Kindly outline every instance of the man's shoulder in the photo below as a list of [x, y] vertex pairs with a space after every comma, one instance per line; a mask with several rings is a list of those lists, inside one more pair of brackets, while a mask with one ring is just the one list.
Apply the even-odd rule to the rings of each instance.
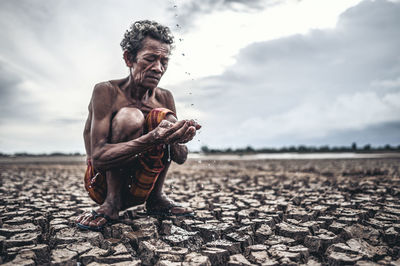
[[109, 81], [103, 81], [101, 82], [100, 82], [96, 84], [95, 83], [94, 90], [106, 91], [104, 90], [114, 90], [114, 88], [113, 84]]
[[156, 97], [169, 98], [173, 97], [172, 96], [172, 93], [168, 90], [163, 88], [157, 87], [156, 92]]
[[159, 102], [165, 107], [175, 112], [176, 114], [174, 98], [172, 94], [169, 90], [157, 87], [156, 93], [156, 97]]
[[93, 91], [93, 96], [105, 96], [109, 97], [115, 94], [116, 93], [116, 89], [114, 85], [109, 81], [102, 81], [104, 82], [100, 82], [95, 85]]

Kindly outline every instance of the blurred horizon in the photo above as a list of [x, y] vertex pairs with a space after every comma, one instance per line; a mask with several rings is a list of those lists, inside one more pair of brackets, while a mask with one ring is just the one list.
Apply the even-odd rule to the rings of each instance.
[[[274, 148], [269, 147], [255, 148], [251, 146], [236, 148], [216, 149], [218, 148], [208, 147], [207, 145], [203, 146], [198, 150], [193, 150], [189, 152], [193, 153], [216, 154], [222, 153], [232, 154], [271, 153], [341, 153], [345, 152], [364, 153], [387, 152], [400, 152], [400, 144], [396, 145], [392, 145], [388, 144], [379, 146], [373, 146], [369, 144], [361, 146], [357, 145], [354, 141], [351, 145], [345, 146], [332, 146], [328, 145], [318, 146], [309, 146], [305, 145], [291, 146], [286, 146]], [[75, 152], [68, 152], [56, 151], [45, 153], [32, 153], [21, 151], [10, 153], [4, 153], [0, 150], [0, 156], [83, 156], [87, 153]]]
[[203, 127], [193, 141], [187, 145], [191, 151], [199, 151], [205, 146], [216, 150], [254, 149], [311, 146], [350, 147], [354, 141], [358, 147], [371, 147], [398, 146], [400, 142], [400, 44], [400, 0], [301, 0], [207, 0], [199, 2], [192, 0], [157, 0], [149, 2], [125, 0], [112, 1], [106, 0], [89, 1], [67, 0], [53, 1], [3, 0], [0, 4], [0, 151], [6, 154], [22, 153], [37, 154], [85, 152], [82, 134], [88, 112], [87, 108], [94, 85], [99, 82], [127, 76], [128, 71], [122, 59], [122, 52], [119, 44], [126, 29], [136, 20], [145, 19], [155, 20], [170, 27], [175, 37], [175, 47], [168, 69], [159, 86], [171, 91], [175, 99], [179, 119], [196, 119]]

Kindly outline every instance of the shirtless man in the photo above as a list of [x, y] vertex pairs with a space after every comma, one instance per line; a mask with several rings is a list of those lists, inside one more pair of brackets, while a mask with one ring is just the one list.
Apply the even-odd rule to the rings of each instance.
[[[85, 178], [85, 186], [89, 194], [101, 206], [95, 211], [81, 214], [76, 221], [77, 225], [81, 228], [92, 230], [100, 230], [109, 222], [118, 218], [119, 211], [146, 202], [146, 209], [148, 213], [159, 213], [169, 215], [185, 215], [192, 214], [192, 210], [175, 204], [161, 192], [171, 159], [179, 164], [185, 163], [188, 151], [184, 144], [193, 139], [197, 131], [201, 126], [192, 120], [177, 120], [174, 100], [170, 91], [157, 87], [160, 80], [167, 68], [173, 39], [169, 29], [153, 21], [136, 21], [126, 33], [121, 43], [125, 62], [130, 71], [129, 76], [122, 79], [99, 83], [94, 88], [89, 107], [89, 112], [84, 131], [84, 138], [88, 164], [88, 168]], [[156, 163], [150, 162], [150, 168], [162, 169], [160, 173], [145, 172], [146, 164], [146, 154], [155, 150], [160, 157]], [[133, 191], [140, 178], [151, 181], [146, 189], [139, 188], [143, 198], [139, 199]], [[148, 121], [162, 114], [163, 120], [147, 128]], [[152, 118], [153, 110], [158, 110]], [[101, 178], [105, 179], [102, 184]]]

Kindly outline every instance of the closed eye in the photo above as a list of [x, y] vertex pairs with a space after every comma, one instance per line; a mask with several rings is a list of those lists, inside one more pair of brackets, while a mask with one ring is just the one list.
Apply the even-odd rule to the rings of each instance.
[[144, 60], [146, 60], [148, 62], [152, 62], [156, 59], [153, 57], [145, 57]]

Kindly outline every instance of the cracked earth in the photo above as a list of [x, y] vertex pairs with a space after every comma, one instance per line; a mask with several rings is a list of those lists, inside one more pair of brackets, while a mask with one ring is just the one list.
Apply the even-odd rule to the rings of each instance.
[[81, 162], [51, 160], [39, 163], [22, 162], [10, 163], [0, 163], [0, 263], [7, 265], [247, 265], [348, 265], [400, 265], [400, 159], [282, 160], [224, 161], [202, 160], [190, 160], [182, 166], [172, 165], [164, 190], [174, 200], [192, 207], [196, 212], [196, 217], [151, 217], [141, 214], [144, 210], [143, 206], [135, 207], [120, 213], [120, 222], [107, 227], [101, 232], [82, 231], [75, 227], [74, 220], [81, 212], [93, 209], [96, 205], [87, 195], [83, 187], [83, 177], [85, 165]]

